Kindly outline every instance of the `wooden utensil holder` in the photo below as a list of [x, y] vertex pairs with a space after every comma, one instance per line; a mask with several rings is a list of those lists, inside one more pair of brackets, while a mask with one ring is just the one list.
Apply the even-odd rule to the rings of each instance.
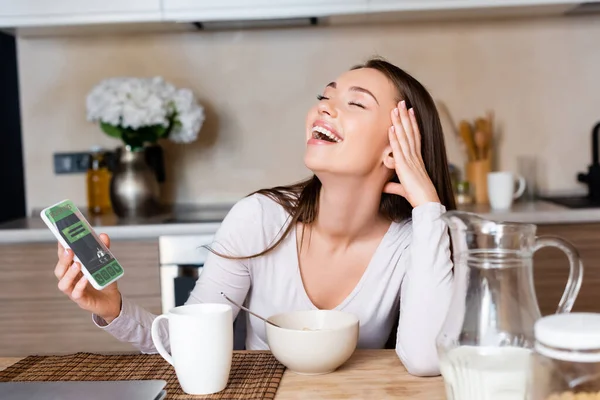
[[466, 163], [466, 176], [472, 187], [471, 189], [473, 194], [474, 200], [476, 204], [488, 204], [488, 199], [487, 176], [490, 171], [491, 173], [491, 159], [489, 158], [484, 160], [470, 161]]

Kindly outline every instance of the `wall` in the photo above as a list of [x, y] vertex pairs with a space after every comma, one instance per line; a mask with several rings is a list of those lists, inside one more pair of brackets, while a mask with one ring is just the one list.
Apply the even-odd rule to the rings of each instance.
[[[407, 69], [428, 87], [436, 99], [444, 100], [456, 119], [473, 118], [493, 108], [500, 130], [498, 167], [515, 170], [518, 154], [535, 154], [540, 160], [539, 184], [545, 192], [580, 191], [582, 186], [576, 183], [576, 172], [586, 170], [591, 158], [590, 129], [600, 117], [600, 16], [552, 19], [432, 23], [208, 33], [173, 33], [103, 36], [22, 38], [18, 41], [28, 207], [36, 209], [66, 197], [85, 205], [84, 176], [53, 176], [52, 153], [58, 151], [79, 151], [97, 143], [112, 147], [117, 144], [85, 119], [85, 94], [104, 77], [124, 75], [146, 76], [161, 75], [178, 86], [191, 87], [205, 106], [208, 116], [199, 141], [191, 145], [167, 145], [168, 183], [165, 192], [168, 200], [184, 203], [204, 203], [235, 200], [254, 189], [299, 180], [309, 173], [302, 164], [304, 115], [324, 85], [342, 71], [376, 53]], [[446, 122], [447, 143], [450, 160], [462, 166], [464, 157]]]

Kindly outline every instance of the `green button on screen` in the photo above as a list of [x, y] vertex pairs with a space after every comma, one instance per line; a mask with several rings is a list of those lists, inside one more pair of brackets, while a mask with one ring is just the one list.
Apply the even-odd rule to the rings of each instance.
[[105, 281], [101, 274], [102, 273], [95, 273], [97, 274], [93, 275], [94, 278], [98, 283], [103, 284]]

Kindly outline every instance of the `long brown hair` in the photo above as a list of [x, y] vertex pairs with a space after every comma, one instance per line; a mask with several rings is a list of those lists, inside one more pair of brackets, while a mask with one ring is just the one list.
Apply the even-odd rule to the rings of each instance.
[[[372, 68], [384, 74], [397, 88], [397, 102], [405, 99], [407, 108], [414, 108], [421, 136], [421, 143], [422, 155], [426, 170], [433, 183], [441, 202], [448, 210], [455, 209], [455, 202], [452, 189], [441, 122], [434, 101], [424, 86], [409, 74], [400, 68], [380, 58], [372, 58], [363, 64], [352, 67], [351, 69]], [[320, 192], [322, 185], [318, 177], [313, 175], [311, 178], [291, 185], [262, 189], [247, 195], [260, 194], [266, 196], [282, 206], [289, 215], [289, 217], [272, 244], [262, 251], [253, 255], [242, 257], [223, 255], [211, 249], [216, 254], [231, 259], [248, 259], [265, 255], [277, 247], [300, 222], [305, 226], [314, 222], [318, 216]], [[382, 216], [391, 221], [399, 222], [411, 217], [413, 207], [405, 198], [392, 194], [382, 193], [379, 209]], [[391, 181], [399, 182], [398, 176], [394, 173]]]

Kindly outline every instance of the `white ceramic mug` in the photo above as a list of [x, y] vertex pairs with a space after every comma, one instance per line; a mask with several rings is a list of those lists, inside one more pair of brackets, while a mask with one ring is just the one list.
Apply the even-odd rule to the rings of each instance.
[[[492, 172], [487, 175], [488, 196], [491, 208], [495, 210], [506, 210], [511, 208], [513, 201], [518, 198], [523, 194], [526, 187], [525, 179], [521, 175], [516, 175], [510, 172]], [[518, 181], [518, 187], [515, 192], [515, 181]]]
[[[221, 304], [196, 304], [176, 307], [165, 314], [159, 316], [153, 321], [151, 331], [153, 343], [162, 357], [173, 366], [182, 389], [185, 393], [195, 395], [203, 395], [221, 392], [227, 385], [230, 372], [233, 354], [233, 330], [232, 309], [229, 305]], [[171, 354], [167, 352], [159, 335], [159, 322], [163, 319], [167, 319]]]

